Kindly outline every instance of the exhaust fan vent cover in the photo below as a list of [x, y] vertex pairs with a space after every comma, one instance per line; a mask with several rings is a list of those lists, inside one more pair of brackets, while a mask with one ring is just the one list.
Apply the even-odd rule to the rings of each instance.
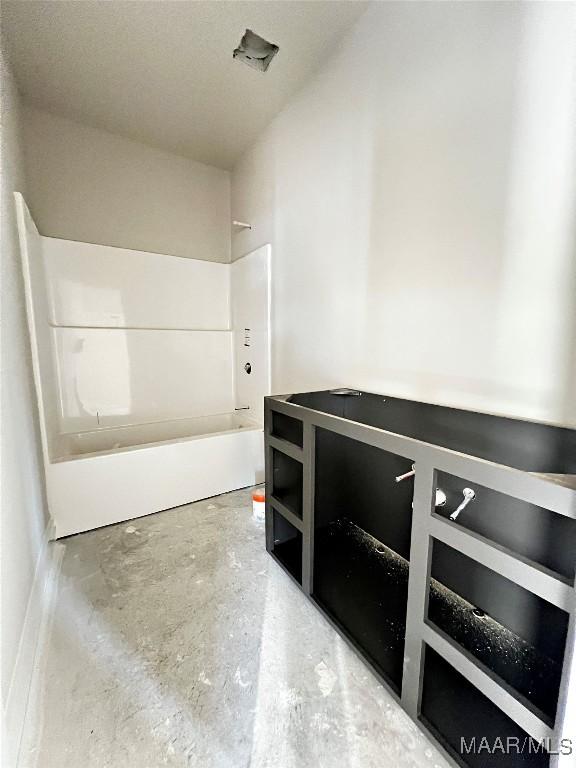
[[265, 40], [251, 30], [247, 29], [244, 34], [238, 47], [233, 51], [233, 58], [238, 59], [255, 69], [264, 72], [268, 69], [271, 61], [279, 50], [278, 46]]

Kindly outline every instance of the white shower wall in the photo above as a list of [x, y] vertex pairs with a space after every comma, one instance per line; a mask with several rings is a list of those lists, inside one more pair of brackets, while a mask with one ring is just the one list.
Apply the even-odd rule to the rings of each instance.
[[[24, 204], [22, 210], [31, 232], [33, 310], [39, 315], [36, 327], [43, 337], [39, 341], [48, 444], [52, 444], [54, 435], [110, 427], [230, 413], [237, 408], [247, 409], [246, 415], [259, 423], [262, 419], [262, 397], [270, 391], [269, 334], [269, 295], [270, 249], [267, 245], [231, 265], [40, 236]], [[245, 327], [250, 329], [250, 347], [245, 346]], [[243, 366], [250, 361], [253, 371], [248, 375]]]
[[196, 331], [86, 328], [52, 328], [57, 362], [61, 432], [74, 432], [103, 426], [122, 425], [232, 412], [234, 408], [232, 381], [232, 334], [228, 331]]
[[49, 313], [46, 285], [46, 272], [42, 249], [42, 239], [21, 194], [16, 192], [15, 197], [25, 292], [25, 298], [31, 344], [33, 370], [36, 389], [42, 446], [45, 460], [51, 451], [54, 437], [59, 430], [56, 381], [57, 377], [48, 321]]
[[[231, 265], [232, 324], [234, 331], [234, 358], [235, 400], [238, 408], [247, 408], [254, 418], [263, 423], [263, 399], [262, 394], [271, 392], [270, 339], [270, 309], [271, 249], [270, 245], [266, 245], [248, 254]], [[250, 374], [245, 370], [248, 363], [250, 367]]]
[[49, 318], [56, 369], [59, 432], [74, 432], [106, 426], [125, 425], [230, 412], [234, 410], [233, 371], [233, 336], [230, 324], [230, 265], [41, 237], [49, 303]]
[[77, 326], [200, 329], [207, 330], [230, 328], [230, 266], [224, 264], [59, 239], [43, 236], [42, 245], [49, 291], [50, 317], [52, 324]]

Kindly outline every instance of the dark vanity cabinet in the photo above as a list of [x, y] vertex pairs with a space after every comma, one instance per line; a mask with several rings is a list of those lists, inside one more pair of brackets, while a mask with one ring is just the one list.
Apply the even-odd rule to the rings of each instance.
[[434, 736], [454, 763], [475, 768], [554, 765], [563, 738], [576, 738], [566, 720], [570, 684], [575, 688], [574, 639], [576, 536], [576, 430], [343, 389], [266, 398], [266, 548], [421, 726]]

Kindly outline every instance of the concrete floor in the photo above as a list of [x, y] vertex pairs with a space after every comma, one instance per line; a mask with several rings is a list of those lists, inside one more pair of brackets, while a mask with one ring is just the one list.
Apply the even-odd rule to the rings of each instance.
[[252, 520], [250, 491], [244, 490], [69, 538], [54, 546], [64, 550], [53, 621], [39, 666], [41, 684], [33, 705], [41, 714], [40, 728], [26, 733], [21, 752], [23, 768], [154, 768], [165, 765], [210, 768], [445, 768], [448, 764], [265, 551], [263, 525]]

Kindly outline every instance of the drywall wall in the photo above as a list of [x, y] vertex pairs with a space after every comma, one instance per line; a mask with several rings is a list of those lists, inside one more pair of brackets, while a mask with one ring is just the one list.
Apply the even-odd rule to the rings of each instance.
[[19, 100], [11, 75], [0, 51], [1, 178], [1, 281], [2, 285], [1, 366], [2, 432], [1, 490], [1, 588], [2, 702], [5, 713], [2, 765], [14, 765], [30, 678], [36, 637], [42, 611], [42, 601], [38, 598], [42, 580], [38, 567], [46, 536], [46, 522], [39, 431], [31, 367], [30, 346], [26, 321], [23, 283], [13, 191], [24, 189], [23, 163], [21, 154]]
[[389, 3], [372, 4], [336, 52], [234, 168], [232, 184], [232, 218], [252, 223], [252, 229], [233, 235], [233, 259], [267, 242], [272, 243], [273, 391], [282, 392], [346, 385], [441, 403], [576, 424], [576, 333], [574, 162], [575, 87], [574, 4], [454, 3]]
[[72, 240], [223, 262], [230, 262], [230, 178], [228, 172], [166, 152], [26, 106], [24, 110], [25, 155], [28, 184], [27, 202], [39, 230], [43, 235]]

